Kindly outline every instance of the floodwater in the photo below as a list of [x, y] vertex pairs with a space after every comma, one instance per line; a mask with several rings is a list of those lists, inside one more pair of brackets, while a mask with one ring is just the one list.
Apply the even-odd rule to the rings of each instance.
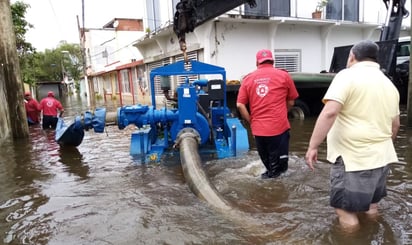
[[[361, 229], [353, 234], [343, 233], [338, 224], [334, 211], [329, 205], [329, 165], [325, 160], [325, 145], [323, 145], [315, 172], [310, 172], [302, 160], [316, 119], [310, 118], [301, 121], [292, 119], [289, 172], [276, 179], [260, 180], [260, 174], [264, 170], [256, 152], [252, 150], [246, 154], [232, 159], [212, 160], [210, 156], [202, 155], [205, 170], [211, 181], [230, 204], [249, 217], [231, 217], [216, 210], [192, 193], [184, 179], [177, 150], [165, 155], [161, 162], [141, 165], [129, 155], [130, 129], [120, 130], [115, 126], [106, 127], [106, 133], [87, 132], [82, 144], [76, 148], [61, 148], [54, 140], [54, 133], [35, 127], [30, 128], [30, 139], [4, 143], [0, 149], [0, 244], [94, 244], [98, 245], [115, 244], [171, 244], [175, 245], [204, 244], [346, 244], [412, 244], [412, 130], [402, 127], [395, 145], [400, 161], [391, 165], [391, 171], [388, 181], [388, 196], [380, 203], [381, 215], [376, 221], [361, 219]], [[69, 123], [75, 116], [88, 109], [80, 98], [71, 98], [63, 101], [66, 108], [65, 122]], [[402, 123], [406, 121], [406, 115], [402, 114]]]

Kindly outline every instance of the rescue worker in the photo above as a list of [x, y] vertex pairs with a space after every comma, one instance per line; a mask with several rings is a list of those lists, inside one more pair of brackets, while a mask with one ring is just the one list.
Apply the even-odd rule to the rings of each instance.
[[42, 111], [42, 128], [45, 129], [56, 129], [56, 126], [58, 121], [58, 117], [62, 117], [63, 113], [64, 113], [64, 109], [62, 105], [59, 100], [56, 99], [53, 92], [49, 91], [46, 97], [41, 100], [39, 109]]

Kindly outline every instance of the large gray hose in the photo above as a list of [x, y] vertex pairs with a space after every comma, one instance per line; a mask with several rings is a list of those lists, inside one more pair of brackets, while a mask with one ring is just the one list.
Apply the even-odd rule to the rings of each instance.
[[192, 132], [185, 132], [180, 135], [178, 140], [179, 142], [180, 153], [181, 163], [184, 175], [187, 182], [191, 190], [199, 197], [203, 199], [211, 205], [217, 209], [221, 211], [227, 211], [232, 209], [225, 199], [221, 196], [209, 179], [206, 175], [201, 165], [201, 161], [200, 157], [198, 153], [198, 142], [196, 133]]
[[271, 240], [276, 240], [277, 237], [282, 236], [282, 234], [278, 233], [271, 227], [266, 227], [257, 221], [247, 213], [231, 207], [229, 203], [222, 197], [206, 175], [201, 165], [201, 160], [198, 151], [199, 141], [200, 143], [199, 135], [194, 129], [184, 129], [177, 137], [177, 143], [180, 149], [180, 153], [181, 163], [184, 175], [185, 178], [190, 188], [195, 195], [204, 200], [217, 210], [221, 212], [224, 216], [237, 224], [242, 229], [246, 229], [245, 232], [249, 232], [253, 234], [267, 236]]

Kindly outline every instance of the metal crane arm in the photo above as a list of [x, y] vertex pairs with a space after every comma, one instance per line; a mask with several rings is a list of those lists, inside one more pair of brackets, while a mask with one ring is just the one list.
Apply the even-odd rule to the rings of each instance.
[[399, 37], [401, 27], [403, 18], [409, 16], [409, 11], [405, 8], [405, 4], [406, 0], [383, 0], [387, 9], [387, 15], [386, 20], [381, 32], [380, 41], [385, 41], [389, 40], [398, 39]]
[[181, 0], [176, 6], [176, 11], [174, 17], [173, 29], [179, 40], [180, 48], [184, 53], [186, 61], [186, 49], [185, 34], [189, 32], [193, 32], [194, 29], [205, 22], [229, 11], [234, 8], [243, 4], [248, 3], [252, 7], [256, 6], [256, 0]]

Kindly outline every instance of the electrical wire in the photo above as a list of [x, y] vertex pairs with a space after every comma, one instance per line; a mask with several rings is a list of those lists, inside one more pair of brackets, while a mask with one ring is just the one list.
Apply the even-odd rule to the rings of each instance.
[[49, 4], [54, 16], [55, 22], [57, 25], [60, 37], [60, 40], [64, 40], [62, 31], [62, 27], [60, 23], [59, 19], [57, 15], [53, 5], [52, 0], [48, 0]]

